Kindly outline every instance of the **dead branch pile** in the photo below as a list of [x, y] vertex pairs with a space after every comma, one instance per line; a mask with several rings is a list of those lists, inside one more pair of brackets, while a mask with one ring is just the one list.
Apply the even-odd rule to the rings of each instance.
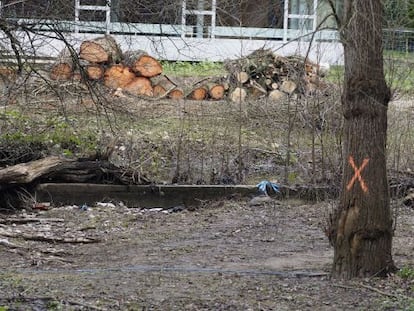
[[270, 100], [277, 101], [294, 94], [303, 95], [311, 95], [321, 91], [326, 91], [327, 84], [320, 79], [324, 76], [324, 72], [320, 66], [303, 57], [297, 55], [286, 57], [281, 56], [267, 49], [259, 49], [247, 56], [236, 60], [228, 61], [225, 64], [226, 69], [229, 73], [230, 97], [234, 102], [243, 101], [247, 98], [254, 98], [268, 97]]
[[109, 35], [82, 42], [78, 53], [66, 46], [61, 52], [50, 70], [50, 76], [51, 80], [66, 81], [72, 79], [95, 81], [102, 82], [105, 86], [114, 91], [114, 96], [124, 96], [123, 92], [133, 95], [140, 96], [161, 98], [202, 100], [209, 99], [216, 100], [223, 99], [225, 92], [224, 84], [208, 82], [209, 83], [186, 86], [178, 85], [166, 76], [162, 74], [163, 70], [161, 62], [144, 51], [127, 51], [123, 52], [113, 37]]

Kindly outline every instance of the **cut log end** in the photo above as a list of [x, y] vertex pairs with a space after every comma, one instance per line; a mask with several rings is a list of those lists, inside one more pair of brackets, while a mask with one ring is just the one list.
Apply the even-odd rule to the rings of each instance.
[[137, 62], [133, 68], [134, 71], [141, 75], [145, 77], [153, 77], [158, 75], [162, 73], [162, 67], [158, 60], [148, 55], [143, 55]]
[[153, 89], [151, 83], [149, 79], [144, 77], [135, 77], [133, 80], [124, 87], [124, 90], [134, 95], [140, 96], [141, 95], [152, 97], [153, 95]]
[[215, 85], [210, 85], [209, 90], [209, 95], [212, 99], [217, 100], [223, 99], [224, 97], [225, 91], [225, 87], [221, 84], [213, 84]]
[[239, 103], [244, 102], [247, 96], [247, 93], [245, 89], [243, 88], [237, 87], [231, 92], [230, 97], [231, 101], [236, 102], [234, 103]]
[[104, 76], [104, 68], [98, 65], [88, 65], [85, 69], [88, 79], [93, 80], [99, 80], [103, 78]]
[[134, 73], [130, 70], [130, 68], [120, 64], [118, 64], [110, 67], [105, 71], [104, 78], [104, 83], [106, 87], [113, 89], [121, 88], [125, 88], [125, 86], [132, 82], [132, 80], [136, 77]]
[[163, 69], [161, 64], [158, 60], [142, 51], [128, 51], [124, 53], [124, 63], [132, 69], [136, 74], [144, 77], [151, 78], [157, 76], [162, 73]]
[[286, 93], [283, 92], [279, 90], [272, 90], [268, 95], [269, 100], [273, 102], [278, 102], [282, 100], [287, 96]]
[[182, 89], [178, 88], [175, 89], [170, 92], [169, 91], [168, 97], [171, 99], [176, 100], [180, 100], [184, 98], [184, 93]]
[[202, 87], [198, 87], [194, 89], [193, 89], [189, 95], [187, 97], [188, 99], [195, 100], [203, 100], [207, 98], [208, 92], [206, 88]]
[[99, 63], [108, 62], [109, 60], [109, 54], [98, 44], [94, 42], [90, 41], [83, 41], [80, 47], [80, 51], [79, 56], [80, 58], [90, 62]]
[[109, 62], [116, 63], [120, 62], [122, 54], [120, 49], [118, 45], [113, 37], [109, 35], [104, 35], [106, 36], [96, 38], [96, 39], [90, 41], [86, 40], [81, 43], [79, 57], [83, 59], [92, 63], [107, 63]]
[[71, 78], [73, 74], [72, 66], [70, 64], [64, 63], [60, 63], [55, 65], [54, 65], [50, 72], [50, 77], [53, 81], [54, 80], [62, 81], [71, 79]]
[[249, 79], [249, 76], [247, 72], [241, 71], [243, 72], [238, 72], [236, 73], [236, 77], [237, 81], [241, 83], [242, 84], [246, 83]]
[[166, 92], [166, 89], [162, 86], [159, 84], [157, 84], [153, 86], [153, 96], [156, 97], [160, 97], [165, 96]]
[[287, 81], [283, 81], [282, 85], [280, 86], [280, 90], [290, 95], [297, 89], [297, 84], [294, 82], [290, 80], [285, 80]]

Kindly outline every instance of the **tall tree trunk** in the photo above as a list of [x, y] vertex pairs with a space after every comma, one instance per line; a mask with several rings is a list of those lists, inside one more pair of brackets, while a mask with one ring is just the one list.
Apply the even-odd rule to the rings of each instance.
[[382, 7], [381, 0], [345, 0], [343, 15], [341, 21], [341, 33], [344, 46], [345, 74], [342, 104], [345, 121], [344, 126], [344, 152], [343, 175], [340, 202], [331, 219], [330, 238], [334, 248], [334, 261], [332, 271], [334, 277], [349, 279], [349, 278], [385, 275], [395, 270], [391, 252], [393, 234], [386, 166], [387, 109], [390, 98], [390, 92], [384, 77], [382, 47]]

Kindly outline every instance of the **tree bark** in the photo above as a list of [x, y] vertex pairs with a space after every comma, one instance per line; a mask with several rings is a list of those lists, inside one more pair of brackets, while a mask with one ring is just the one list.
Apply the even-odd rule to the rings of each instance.
[[33, 181], [37, 178], [44, 175], [54, 171], [59, 167], [66, 163], [68, 163], [71, 161], [55, 156], [49, 157], [27, 163], [23, 163], [8, 167], [0, 170], [0, 185], [5, 184], [24, 184], [29, 183]]
[[392, 240], [393, 235], [386, 167], [387, 108], [390, 97], [390, 91], [385, 81], [383, 68], [382, 45], [382, 5], [380, 0], [362, 1], [345, 0], [344, 13], [341, 20], [343, 26], [342, 37], [344, 48], [345, 72], [342, 100], [344, 119], [343, 175], [339, 205], [331, 216], [331, 225], [328, 233], [330, 240], [334, 247], [334, 260], [332, 270], [333, 277], [348, 279], [355, 277], [383, 276], [395, 270], [391, 252]]

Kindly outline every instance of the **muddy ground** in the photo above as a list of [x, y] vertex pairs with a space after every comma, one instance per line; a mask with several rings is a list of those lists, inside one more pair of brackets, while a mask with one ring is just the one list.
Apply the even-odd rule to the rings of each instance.
[[[194, 211], [178, 208], [167, 210], [129, 208], [120, 204], [99, 204], [95, 206], [76, 206], [52, 207], [48, 210], [21, 211], [15, 214], [2, 214], [0, 220], [0, 310], [405, 310], [414, 310], [414, 280], [395, 276], [384, 279], [373, 278], [346, 282], [330, 279], [329, 273], [333, 252], [323, 232], [325, 216], [332, 206], [329, 202], [313, 204], [297, 201], [274, 201], [251, 206], [248, 199], [204, 203]], [[399, 267], [414, 266], [414, 210], [401, 206], [398, 210], [398, 219], [394, 242], [394, 260]]]

